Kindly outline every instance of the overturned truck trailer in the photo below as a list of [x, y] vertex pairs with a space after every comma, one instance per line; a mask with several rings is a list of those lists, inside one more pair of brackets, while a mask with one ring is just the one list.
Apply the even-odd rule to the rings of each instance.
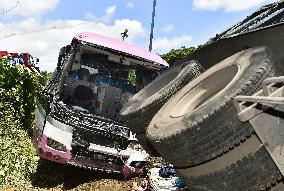
[[[279, 165], [273, 156], [281, 156], [283, 142], [276, 139], [283, 139], [284, 115], [282, 110], [270, 104], [266, 110], [258, 104], [254, 104], [255, 110], [247, 111], [241, 115], [247, 115], [258, 110], [267, 113], [256, 121], [240, 120], [233, 101], [236, 96], [241, 95], [249, 96], [255, 94], [263, 87], [263, 83], [266, 78], [284, 75], [284, 1], [262, 7], [245, 19], [209, 41], [206, 45], [198, 50], [190, 57], [184, 59], [181, 63], [190, 60], [196, 60], [207, 70], [190, 83], [185, 86], [157, 113], [147, 131], [148, 138], [156, 150], [171, 163], [175, 166], [178, 175], [185, 180], [190, 190], [234, 191], [255, 190], [284, 190], [282, 173]], [[270, 136], [270, 141], [264, 139], [257, 129], [260, 125], [267, 130], [261, 129], [265, 134]], [[256, 100], [250, 99], [243, 99], [244, 110]], [[274, 146], [272, 150], [266, 150], [273, 144], [278, 141], [278, 147]], [[277, 87], [284, 83], [279, 81]], [[267, 114], [271, 116], [264, 118]], [[169, 150], [174, 151], [169, 154]]]
[[[280, 191], [284, 190], [283, 177], [284, 116], [283, 111], [283, 77], [278, 77], [284, 75], [284, 1], [280, 1], [262, 7], [242, 21], [212, 39], [202, 47], [197, 50], [190, 56], [176, 63], [176, 66], [198, 63], [205, 68], [204, 72], [186, 83], [156, 110], [148, 124], [143, 126], [138, 130], [129, 125], [130, 130], [143, 132], [144, 139], [148, 139], [149, 147], [160, 155], [173, 165], [179, 177], [183, 179], [190, 190], [195, 191], [254, 191], [263, 190]], [[127, 124], [131, 124], [130, 117], [138, 120], [137, 108], [143, 108], [144, 113], [152, 112], [145, 107], [145, 102], [132, 107], [131, 104], [126, 104], [122, 110], [121, 115]], [[139, 97], [134, 95], [128, 103], [139, 103]], [[158, 78], [151, 83], [159, 84]], [[163, 89], [167, 90], [170, 85], [166, 85]], [[175, 82], [178, 78], [175, 78], [170, 84]], [[147, 88], [139, 92], [147, 92]], [[169, 68], [168, 73], [174, 69]]]
[[121, 41], [93, 33], [85, 32], [74, 37], [71, 44], [62, 48], [58, 58], [58, 64], [51, 81], [42, 93], [38, 94], [36, 112], [36, 127], [34, 131], [34, 141], [41, 158], [65, 164], [69, 164], [85, 168], [109, 172], [123, 173], [127, 175], [140, 174], [144, 163], [148, 161], [148, 155], [137, 142], [135, 136], [125, 125], [121, 120], [118, 114], [122, 106], [127, 102], [129, 98], [153, 79], [158, 74], [161, 69], [165, 68], [169, 65], [157, 55]]

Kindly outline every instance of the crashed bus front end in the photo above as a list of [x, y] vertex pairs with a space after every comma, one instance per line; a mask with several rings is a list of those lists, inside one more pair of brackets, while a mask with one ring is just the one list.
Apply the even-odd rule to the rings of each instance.
[[[46, 87], [44, 91], [38, 95], [37, 99], [36, 118], [36, 127], [34, 131], [34, 141], [41, 158], [64, 164], [68, 164], [80, 167], [85, 168], [108, 172], [124, 173], [128, 175], [141, 173], [143, 165], [148, 159], [148, 155], [138, 143], [134, 135], [121, 121], [119, 115], [119, 111], [128, 100], [140, 89], [152, 80], [158, 73], [162, 69], [167, 67], [167, 63], [159, 57], [159, 56], [123, 42], [92, 33], [81, 33], [74, 38], [71, 44], [61, 49], [59, 56], [57, 68], [54, 73], [51, 81]], [[129, 82], [129, 76], [134, 73], [136, 74], [136, 81]]]

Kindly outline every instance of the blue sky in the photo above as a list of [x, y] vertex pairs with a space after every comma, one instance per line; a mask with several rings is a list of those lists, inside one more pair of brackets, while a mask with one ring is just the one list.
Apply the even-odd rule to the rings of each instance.
[[[126, 41], [147, 49], [148, 47], [153, 0], [42, 0], [0, 0], [0, 49], [3, 50], [26, 52], [30, 52], [35, 56], [40, 58], [40, 69], [52, 71], [56, 65], [57, 54], [60, 47], [69, 43], [74, 35], [82, 31], [90, 31], [95, 32], [120, 39], [120, 34], [125, 28], [129, 28], [129, 37]], [[254, 11], [260, 6], [274, 1], [271, 0], [162, 0], [157, 0], [154, 36], [153, 51], [160, 54], [165, 53], [172, 49], [180, 48], [182, 46], [196, 46], [205, 43], [209, 38], [222, 31], [241, 20]]]

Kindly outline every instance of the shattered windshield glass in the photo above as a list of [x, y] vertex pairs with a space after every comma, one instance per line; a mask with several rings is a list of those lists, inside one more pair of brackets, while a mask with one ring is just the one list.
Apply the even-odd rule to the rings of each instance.
[[119, 118], [119, 111], [136, 91], [135, 86], [127, 79], [132, 68], [119, 62], [116, 62], [109, 60], [107, 55], [95, 53], [85, 53], [78, 53], [75, 58], [69, 69], [67, 69], [67, 74], [63, 89], [63, 96], [65, 104], [76, 106], [96, 114], [103, 115], [116, 120]]

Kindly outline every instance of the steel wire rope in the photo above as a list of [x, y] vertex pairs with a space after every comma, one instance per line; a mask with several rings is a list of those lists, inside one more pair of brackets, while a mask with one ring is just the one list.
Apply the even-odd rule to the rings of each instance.
[[1, 13], [0, 11], [0, 15], [10, 12], [13, 10], [19, 5], [20, 1], [18, 0], [17, 0], [13, 6], [10, 7], [12, 8], [6, 9], [2, 8]]
[[16, 36], [31, 34], [39, 32], [41, 32], [49, 30], [54, 30], [68, 28], [76, 27], [77, 26], [91, 24], [88, 22], [82, 22], [84, 23], [70, 24], [72, 25], [56, 26], [46, 27], [38, 29], [37, 29], [30, 31], [15, 33], [13, 33], [5, 35], [0, 36], [0, 40], [2, 40]]

